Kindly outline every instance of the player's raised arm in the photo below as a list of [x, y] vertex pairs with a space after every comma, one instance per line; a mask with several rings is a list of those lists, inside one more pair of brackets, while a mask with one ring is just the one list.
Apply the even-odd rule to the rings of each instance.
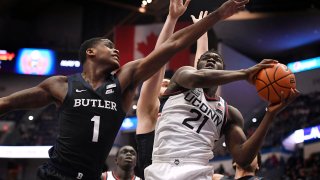
[[[126, 64], [122, 69], [125, 67], [125, 71], [120, 71], [118, 75], [120, 81], [123, 89], [124, 90], [129, 87], [136, 87], [136, 86], [150, 77], [160, 69], [175, 54], [182, 49], [187, 47], [197, 40], [198, 38], [216, 23], [221, 20], [226, 18], [236, 13], [240, 10], [244, 9], [245, 4], [247, 4], [250, 0], [230, 0], [226, 2], [216, 10], [203, 19], [197, 23], [189, 26], [175, 33], [166, 41], [158, 48], [152, 52], [146, 57]], [[131, 77], [129, 79], [126, 77]]]
[[[207, 51], [208, 51], [208, 35], [206, 31], [197, 41], [197, 48], [195, 57], [194, 62], [194, 67], [198, 66], [197, 65], [197, 63], [201, 55]], [[200, 11], [198, 18], [197, 18], [193, 15], [191, 15], [191, 16], [193, 23], [196, 23], [208, 15], [208, 11]]]
[[240, 112], [236, 108], [229, 106], [229, 113], [228, 122], [225, 128], [225, 138], [227, 147], [236, 163], [243, 167], [245, 167], [250, 164], [257, 154], [261, 147], [263, 143], [265, 137], [272, 122], [274, 118], [279, 112], [290, 104], [299, 94], [298, 90], [293, 90], [289, 98], [287, 99], [282, 98], [281, 102], [277, 104], [270, 104], [268, 107], [264, 117], [259, 126], [256, 130], [251, 137], [246, 140], [246, 137], [243, 131], [243, 118]]
[[[137, 110], [138, 122], [136, 133], [138, 134], [150, 132], [154, 129], [156, 118], [157, 120], [159, 103], [158, 98], [162, 81], [164, 76], [166, 66], [163, 66], [159, 71], [146, 81], [143, 84], [141, 90], [140, 97], [139, 97]], [[191, 0], [187, 0], [184, 4], [182, 0], [170, 0], [169, 13], [160, 34], [156, 44], [155, 49], [159, 48], [159, 46], [169, 38], [173, 33], [174, 29], [179, 17], [186, 11], [187, 7]]]
[[[58, 104], [58, 105], [62, 103], [63, 99], [66, 94], [66, 89], [63, 93], [62, 89], [64, 89], [67, 87], [63, 87], [67, 84], [63, 85], [63, 81], [66, 81], [66, 78], [65, 78], [57, 76], [49, 78], [48, 78], [38, 85], [34, 87], [25, 90], [19, 91], [8, 96], [1, 98], [0, 99], [0, 114], [3, 114], [13, 110], [24, 109], [38, 108], [43, 106], [54, 102]], [[57, 82], [62, 82], [60, 83], [55, 83]]]
[[[247, 69], [235, 70], [223, 70], [223, 62], [219, 55], [213, 52], [209, 51], [203, 55], [199, 61], [198, 66], [198, 70], [194, 68], [185, 66], [177, 70], [177, 71], [173, 77], [172, 80], [181, 86], [188, 89], [199, 88], [209, 88], [215, 86], [226, 84], [235, 81], [242, 80], [246, 80], [251, 82], [254, 75], [260, 70], [264, 68], [272, 67], [276, 61], [271, 59], [266, 59], [255, 65]], [[216, 70], [211, 68], [217, 66]]]

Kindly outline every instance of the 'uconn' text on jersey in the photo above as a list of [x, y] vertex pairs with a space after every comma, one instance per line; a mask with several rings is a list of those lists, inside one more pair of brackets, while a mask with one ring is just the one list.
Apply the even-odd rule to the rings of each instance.
[[198, 108], [199, 108], [200, 111], [208, 116], [212, 119], [215, 124], [216, 122], [216, 126], [219, 126], [222, 122], [222, 118], [218, 116], [221, 116], [221, 114], [220, 110], [217, 109], [216, 111], [207, 106], [207, 105], [200, 100], [198, 98], [200, 92], [196, 91], [193, 90], [193, 91], [187, 93], [185, 97], [184, 98], [186, 101], [190, 103], [194, 106]]

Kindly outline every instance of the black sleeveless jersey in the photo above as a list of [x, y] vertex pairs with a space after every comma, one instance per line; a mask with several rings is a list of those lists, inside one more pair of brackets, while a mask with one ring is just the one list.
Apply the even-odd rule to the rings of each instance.
[[59, 111], [59, 132], [56, 143], [49, 151], [50, 161], [52, 165], [65, 174], [80, 179], [99, 179], [101, 175], [103, 165], [111, 149], [116, 136], [125, 116], [121, 103], [121, 92], [120, 85], [117, 78], [113, 75], [107, 76], [104, 84], [95, 90], [82, 78], [81, 74], [76, 74], [68, 77], [68, 93]]

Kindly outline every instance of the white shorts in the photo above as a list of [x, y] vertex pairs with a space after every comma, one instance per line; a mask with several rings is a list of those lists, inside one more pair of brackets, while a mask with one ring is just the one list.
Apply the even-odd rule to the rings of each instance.
[[153, 161], [153, 163], [144, 170], [145, 180], [212, 180], [212, 176], [214, 171], [213, 166], [206, 163], [184, 162], [179, 159], [175, 159], [170, 162]]

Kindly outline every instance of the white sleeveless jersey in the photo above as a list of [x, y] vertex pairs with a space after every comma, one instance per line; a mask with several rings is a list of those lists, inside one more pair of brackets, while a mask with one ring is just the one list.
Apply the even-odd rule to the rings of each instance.
[[[116, 175], [112, 172], [114, 171], [108, 171], [103, 173], [102, 174], [102, 178], [100, 179], [105, 180], [120, 180], [120, 178], [115, 176]], [[133, 175], [132, 180], [141, 180], [139, 177], [135, 176], [134, 177]]]
[[156, 124], [155, 137], [153, 152], [153, 159], [184, 158], [191, 158], [206, 162], [213, 158], [213, 152], [214, 144], [221, 136], [221, 130], [226, 122], [227, 106], [224, 100], [220, 96], [215, 99], [207, 100], [202, 88], [197, 88], [195, 89], [186, 91], [179, 94], [170, 96], [163, 106], [162, 112]]

